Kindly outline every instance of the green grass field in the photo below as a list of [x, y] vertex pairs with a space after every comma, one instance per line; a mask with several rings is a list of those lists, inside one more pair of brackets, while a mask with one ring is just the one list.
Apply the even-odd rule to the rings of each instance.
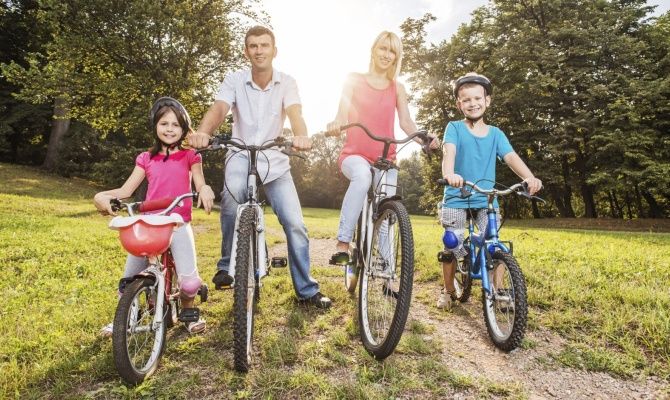
[[[278, 270], [266, 279], [256, 329], [255, 343], [260, 355], [249, 375], [236, 374], [232, 369], [231, 296], [217, 291], [201, 309], [209, 324], [207, 334], [191, 337], [181, 328], [169, 333], [168, 346], [158, 373], [142, 385], [129, 389], [121, 383], [113, 366], [110, 340], [98, 338], [98, 329], [111, 320], [115, 308], [117, 283], [125, 257], [114, 231], [107, 229], [107, 219], [96, 214], [91, 199], [97, 189], [88, 183], [46, 175], [34, 169], [0, 164], [0, 179], [5, 183], [0, 193], [0, 286], [6, 300], [0, 311], [0, 398], [197, 398], [219, 392], [223, 398], [335, 398], [444, 397], [465, 387], [483, 396], [517, 397], [519, 389], [471, 379], [447, 368], [428, 350], [431, 344], [424, 341], [420, 324], [406, 331], [396, 354], [382, 364], [369, 357], [359, 343], [355, 316], [356, 300], [343, 292], [339, 270], [317, 265], [312, 272], [335, 302], [332, 311], [324, 313], [296, 304], [287, 270]], [[670, 374], [670, 234], [553, 229], [549, 226], [528, 228], [509, 223], [503, 230], [505, 237], [515, 241], [515, 253], [526, 275], [530, 305], [529, 330], [544, 326], [566, 338], [568, 344], [555, 360], [566, 365], [624, 376], [655, 374], [667, 380]], [[429, 217], [413, 217], [416, 257], [416, 282], [436, 284], [442, 279], [435, 258], [442, 229]], [[201, 274], [207, 282], [213, 274], [219, 248], [218, 214], [206, 215], [198, 209], [193, 219]], [[337, 228], [337, 210], [305, 209], [304, 214], [312, 238], [332, 238]], [[276, 218], [268, 217], [268, 226], [279, 229]]]

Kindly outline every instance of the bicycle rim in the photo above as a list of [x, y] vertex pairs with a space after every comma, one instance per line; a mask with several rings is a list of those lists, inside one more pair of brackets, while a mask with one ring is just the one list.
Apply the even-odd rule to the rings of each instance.
[[483, 291], [483, 303], [486, 325], [490, 336], [495, 345], [502, 350], [509, 351], [515, 349], [521, 342], [524, 336], [527, 320], [527, 304], [525, 282], [520, 269], [515, 259], [511, 255], [500, 252], [496, 252], [493, 256], [493, 269], [488, 271], [491, 289], [490, 295]]
[[359, 299], [359, 318], [362, 342], [367, 351], [378, 359], [383, 359], [392, 353], [401, 337], [407, 318], [412, 294], [414, 253], [411, 226], [407, 212], [403, 205], [396, 201], [389, 201], [382, 204], [379, 209], [379, 217], [375, 220], [368, 262], [361, 276]]
[[132, 384], [139, 383], [156, 369], [165, 345], [165, 334], [166, 330], [164, 318], [157, 326], [153, 326], [154, 314], [157, 301], [164, 301], [157, 298], [155, 288], [152, 281], [136, 280], [126, 287], [118, 305], [114, 321], [113, 338], [113, 352], [115, 364], [119, 373], [123, 379]]
[[253, 262], [255, 258], [252, 242], [255, 237], [253, 227], [255, 219], [255, 213], [253, 208], [246, 208], [242, 211], [238, 225], [235, 276], [234, 299], [233, 305], [234, 317], [234, 360], [236, 371], [247, 372], [251, 363], [254, 316], [254, 305], [256, 297], [255, 293], [256, 289], [255, 272]]

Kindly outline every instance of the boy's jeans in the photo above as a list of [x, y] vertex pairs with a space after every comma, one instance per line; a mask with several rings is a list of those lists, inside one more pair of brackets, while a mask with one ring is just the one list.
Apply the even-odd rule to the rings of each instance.
[[[264, 184], [263, 190], [280, 222], [287, 237], [288, 253], [288, 259], [293, 285], [298, 298], [305, 299], [314, 296], [319, 290], [319, 285], [310, 275], [309, 241], [303, 219], [300, 202], [289, 170], [286, 173], [275, 180]], [[217, 263], [217, 268], [227, 272], [230, 264], [230, 255], [232, 250], [236, 213], [239, 202], [245, 202], [247, 197], [247, 170], [245, 165], [243, 169], [237, 170], [235, 163], [229, 163], [226, 167], [225, 185], [222, 196], [220, 219], [223, 238], [221, 251], [222, 257]]]

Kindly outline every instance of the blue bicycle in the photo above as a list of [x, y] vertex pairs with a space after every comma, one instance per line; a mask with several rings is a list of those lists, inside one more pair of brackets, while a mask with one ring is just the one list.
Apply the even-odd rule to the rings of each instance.
[[[487, 225], [483, 232], [475, 233], [476, 210], [468, 209], [468, 234], [462, 243], [468, 254], [458, 261], [454, 279], [456, 289], [455, 296], [458, 301], [463, 302], [467, 301], [471, 293], [473, 279], [481, 280], [483, 310], [488, 333], [496, 347], [505, 351], [511, 351], [519, 346], [525, 334], [527, 322], [527, 299], [525, 279], [520, 267], [513, 254], [513, 245], [511, 241], [500, 241], [496, 212], [493, 205], [496, 198], [514, 193], [531, 199], [543, 200], [528, 193], [524, 181], [505, 189], [484, 189], [467, 180], [461, 190], [460, 198], [468, 198], [474, 190], [487, 196]], [[448, 185], [447, 180], [441, 179], [437, 182], [442, 185]]]

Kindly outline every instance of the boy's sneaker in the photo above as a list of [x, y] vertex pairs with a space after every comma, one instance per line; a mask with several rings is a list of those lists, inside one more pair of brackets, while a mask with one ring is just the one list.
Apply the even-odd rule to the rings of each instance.
[[449, 311], [452, 309], [455, 301], [455, 292], [447, 292], [443, 287], [437, 301], [437, 309], [443, 309]]
[[113, 323], [109, 323], [102, 328], [101, 329], [99, 333], [101, 337], [111, 337], [113, 333]]

